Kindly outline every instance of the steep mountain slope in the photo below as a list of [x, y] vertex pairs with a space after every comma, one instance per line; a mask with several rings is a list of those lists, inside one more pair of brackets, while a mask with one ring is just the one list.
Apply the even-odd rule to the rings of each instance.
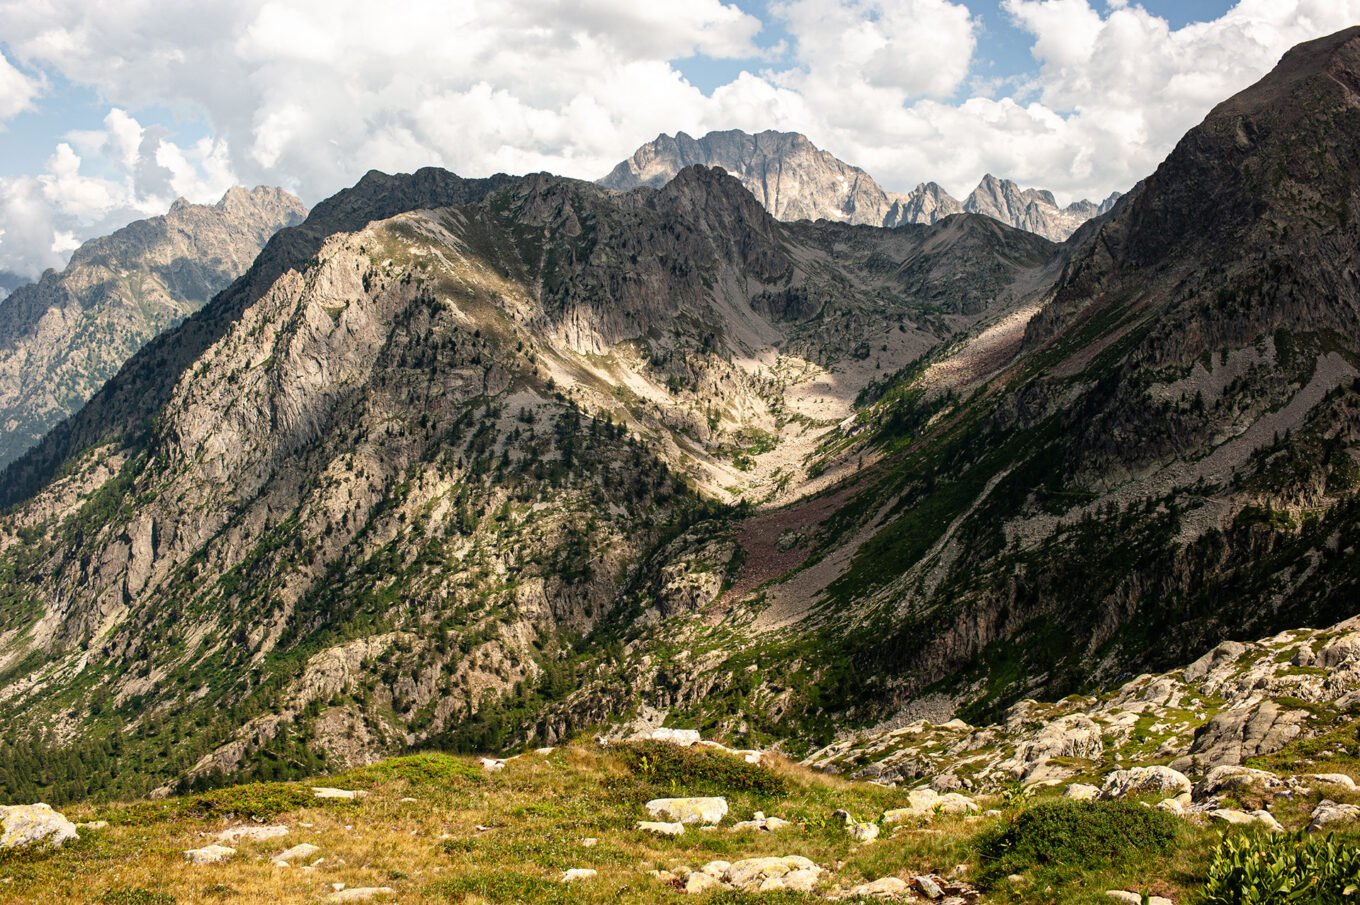
[[[667, 646], [706, 650], [740, 648], [669, 681], [664, 702], [684, 718], [773, 737], [834, 731], [837, 721], [920, 716], [986, 718], [1024, 694], [1060, 695], [1187, 662], [1223, 638], [1246, 638], [1352, 616], [1360, 596], [1360, 495], [1360, 288], [1355, 271], [1360, 213], [1360, 29], [1295, 48], [1263, 82], [1220, 105], [1179, 144], [1168, 160], [1078, 246], [1049, 306], [1022, 310], [902, 374], [842, 429], [844, 449], [884, 458], [832, 494], [709, 530], [741, 550], [733, 594], [721, 601], [722, 620], [671, 626]], [[630, 676], [581, 695], [580, 708], [645, 687], [674, 666], [643, 655]]]
[[1062, 242], [1084, 222], [1109, 210], [1119, 193], [1099, 205], [1083, 200], [1060, 209], [1050, 191], [1021, 188], [1014, 183], [987, 175], [963, 203], [931, 181], [904, 195], [887, 192], [865, 172], [820, 149], [799, 133], [767, 131], [752, 135], [735, 129], [693, 138], [682, 132], [675, 136], [663, 135], [644, 145], [598, 182], [613, 189], [627, 190], [641, 186], [659, 188], [688, 165], [720, 166], [737, 177], [778, 220], [824, 219], [856, 224], [891, 227], [907, 224], [933, 224], [952, 214], [967, 212], [988, 216], [1014, 227]]
[[80, 794], [89, 781], [115, 793], [353, 764], [416, 744], [487, 750], [531, 739], [548, 743], [646, 706], [733, 740], [801, 752], [876, 722], [997, 718], [1019, 697], [1109, 689], [1139, 672], [1180, 667], [1224, 640], [1342, 621], [1360, 598], [1360, 284], [1354, 266], [1360, 234], [1360, 28], [1296, 48], [1266, 80], [1216, 108], [1139, 187], [1061, 246], [974, 213], [889, 230], [826, 221], [781, 223], [724, 170], [690, 166], [659, 188], [625, 192], [545, 175], [468, 181], [434, 169], [396, 178], [372, 174], [272, 240], [250, 271], [196, 315], [142, 351], [77, 415], [4, 474], [0, 546], [0, 748], [72, 779], [53, 794]]
[[[16, 505], [0, 536], [7, 595], [0, 632], [0, 692], [9, 729], [42, 725], [20, 743], [93, 766], [117, 748], [149, 768], [119, 781], [134, 789], [187, 772], [198, 781], [283, 760], [347, 764], [414, 743], [495, 747], [532, 712], [572, 689], [575, 668], [613, 655], [581, 639], [631, 605], [650, 553], [727, 500], [779, 496], [808, 480], [809, 454], [865, 387], [957, 333], [1048, 288], [1062, 255], [1047, 241], [973, 216], [894, 231], [775, 221], [737, 181], [718, 170], [690, 168], [660, 190], [625, 194], [547, 175], [466, 182], [441, 171], [366, 179], [274, 238], [249, 272], [198, 314], [139, 353], [78, 415], [7, 472], [7, 500]], [[723, 576], [693, 573], [670, 592], [675, 608], [708, 598]]]
[[17, 288], [0, 306], [0, 469], [11, 462], [61, 420], [75, 412], [144, 343], [201, 306], [245, 270], [277, 229], [298, 223], [307, 212], [299, 200], [281, 189], [258, 187], [251, 191], [234, 187], [215, 205], [194, 205], [180, 199], [166, 215], [132, 223], [109, 236], [91, 240], [78, 249], [63, 272], [48, 271], [38, 282]]

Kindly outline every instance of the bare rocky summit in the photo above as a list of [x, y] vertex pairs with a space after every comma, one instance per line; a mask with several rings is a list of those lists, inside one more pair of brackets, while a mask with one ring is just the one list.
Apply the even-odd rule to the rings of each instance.
[[277, 229], [298, 223], [307, 212], [299, 200], [279, 188], [258, 187], [252, 190], [232, 188], [215, 205], [195, 205], [179, 199], [165, 215], [132, 223], [110, 235], [84, 243], [61, 273], [50, 271], [35, 283], [19, 286], [0, 305], [0, 469], [12, 461], [64, 418], [74, 413], [143, 344], [199, 308], [244, 272]]
[[719, 166], [734, 175], [776, 218], [784, 221], [826, 219], [853, 224], [893, 227], [908, 224], [933, 224], [955, 213], [978, 213], [1057, 242], [1067, 239], [1082, 223], [1111, 209], [1117, 193], [1099, 205], [1084, 200], [1060, 208], [1050, 191], [1020, 188], [1015, 183], [988, 175], [962, 203], [931, 181], [904, 195], [885, 191], [869, 174], [816, 147], [801, 133], [766, 131], [752, 135], [739, 130], [712, 132], [696, 140], [682, 131], [674, 136], [663, 135], [639, 148], [630, 158], [617, 165], [599, 184], [624, 191], [641, 186], [659, 188], [689, 165]]

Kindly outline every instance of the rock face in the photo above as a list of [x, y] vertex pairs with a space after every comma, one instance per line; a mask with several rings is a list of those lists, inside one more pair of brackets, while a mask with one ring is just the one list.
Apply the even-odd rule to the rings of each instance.
[[905, 195], [886, 192], [869, 174], [822, 151], [801, 134], [767, 131], [753, 135], [737, 130], [712, 132], [697, 140], [680, 131], [674, 137], [664, 134], [639, 148], [629, 159], [622, 162], [599, 183], [618, 190], [663, 186], [684, 168], [692, 165], [719, 166], [737, 178], [776, 218], [786, 221], [823, 218], [847, 223], [889, 227], [911, 224], [934, 224], [951, 215], [966, 212], [977, 213], [1055, 241], [1065, 241], [1082, 223], [1111, 209], [1118, 193], [1098, 205], [1084, 200], [1060, 209], [1050, 191], [1019, 188], [1015, 183], [987, 175], [963, 203], [933, 182], [924, 183]]
[[697, 140], [680, 131], [675, 137], [663, 135], [643, 146], [599, 182], [609, 188], [625, 190], [643, 186], [659, 189], [689, 165], [720, 166], [739, 180], [774, 217], [781, 220], [814, 220], [822, 218], [856, 224], [883, 225], [884, 217], [892, 202], [882, 188], [864, 171], [843, 162], [815, 146], [802, 134], [767, 131], [752, 135], [736, 130], [709, 133]]
[[16, 289], [0, 306], [0, 470], [10, 463], [64, 418], [72, 414], [147, 341], [198, 309], [245, 271], [275, 231], [300, 222], [307, 212], [299, 200], [281, 189], [260, 187], [249, 191], [233, 187], [216, 205], [194, 205], [180, 199], [165, 215], [137, 222], [79, 247], [62, 273], [50, 271], [36, 282]]
[[0, 806], [0, 850], [48, 846], [59, 847], [67, 842], [79, 838], [75, 825], [47, 804], [40, 803], [31, 805]]

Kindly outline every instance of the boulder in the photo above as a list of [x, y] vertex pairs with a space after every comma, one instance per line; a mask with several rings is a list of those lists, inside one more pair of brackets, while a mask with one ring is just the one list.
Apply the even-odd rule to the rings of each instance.
[[699, 895], [722, 887], [723, 883], [719, 878], [703, 871], [695, 871], [687, 876], [684, 880], [684, 893], [692, 895]]
[[731, 864], [724, 873], [722, 879], [725, 884], [739, 890], [750, 892], [789, 889], [800, 891], [811, 891], [822, 871], [820, 867], [805, 857], [793, 855], [782, 857], [764, 857], [740, 860]]
[[1337, 786], [1349, 791], [1355, 791], [1357, 786], [1353, 778], [1345, 774], [1312, 774], [1305, 777], [1319, 783]]
[[1092, 785], [1080, 783], [1072, 783], [1067, 786], [1064, 791], [1062, 797], [1066, 799], [1082, 801], [1098, 799], [1100, 795], [1100, 788]]
[[1352, 822], [1360, 820], [1360, 806], [1348, 804], [1339, 804], [1330, 800], [1323, 800], [1316, 806], [1311, 815], [1308, 831], [1315, 832], [1334, 824]]
[[63, 815], [44, 803], [28, 805], [0, 806], [0, 851], [38, 846], [59, 847], [68, 842], [79, 838], [75, 825]]
[[715, 825], [721, 822], [728, 810], [726, 799], [721, 797], [694, 797], [686, 798], [655, 799], [646, 803], [644, 807], [653, 818], [678, 822], [684, 824], [702, 824]]
[[883, 816], [884, 822], [891, 824], [921, 817], [932, 817], [936, 814], [951, 815], [979, 812], [980, 808], [974, 801], [958, 793], [947, 793], [942, 795], [929, 788], [911, 790], [908, 794], [909, 807], [886, 810]]
[[216, 834], [215, 838], [220, 842], [227, 843], [243, 841], [263, 841], [284, 836], [289, 833], [288, 827], [281, 825], [267, 825], [265, 826], [238, 826], [229, 828]]
[[902, 879], [895, 877], [886, 877], [860, 884], [850, 889], [847, 898], [897, 898], [904, 895], [908, 889], [907, 883]]
[[869, 822], [857, 823], [853, 822], [847, 824], [847, 831], [853, 840], [862, 844], [873, 843], [880, 835], [880, 828], [877, 823]]
[[1174, 796], [1191, 793], [1193, 784], [1184, 774], [1165, 766], [1150, 766], [1114, 771], [1106, 777], [1099, 794], [1102, 800], [1120, 799], [1138, 795], [1169, 795]]
[[1202, 780], [1193, 787], [1193, 800], [1200, 801], [1225, 792], [1256, 791], [1263, 792], [1283, 787], [1283, 780], [1274, 773], [1235, 765], [1220, 765], [1210, 770]]
[[685, 831], [684, 824], [677, 822], [639, 821], [636, 828], [640, 830], [663, 836], [681, 836]]
[[187, 850], [183, 853], [187, 862], [198, 865], [204, 865], [218, 863], [229, 859], [236, 854], [236, 849], [218, 844], [211, 844], [201, 848]]
[[276, 864], [288, 865], [295, 861], [311, 857], [321, 850], [318, 846], [308, 843], [300, 843], [274, 856], [271, 860]]

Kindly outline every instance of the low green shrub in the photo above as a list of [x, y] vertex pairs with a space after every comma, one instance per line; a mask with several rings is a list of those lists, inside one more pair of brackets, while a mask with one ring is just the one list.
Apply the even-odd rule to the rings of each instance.
[[738, 757], [708, 748], [686, 747], [660, 742], [643, 741], [618, 744], [611, 749], [624, 760], [633, 774], [651, 785], [668, 788], [687, 794], [702, 792], [725, 794], [736, 792], [749, 792], [768, 795], [788, 795], [791, 786], [785, 777], [760, 764], [751, 764]]
[[303, 807], [315, 802], [314, 794], [306, 787], [285, 783], [257, 783], [218, 789], [184, 799], [182, 805], [185, 814], [206, 819], [225, 817], [268, 819], [282, 813]]
[[1205, 905], [1263, 905], [1279, 903], [1306, 903], [1310, 905], [1338, 905], [1360, 901], [1360, 845], [1332, 836], [1250, 834], [1226, 837], [1214, 851], [1203, 893]]
[[413, 785], [444, 785], [454, 782], [481, 782], [485, 780], [485, 771], [477, 766], [462, 759], [441, 753], [427, 752], [387, 760], [371, 765], [354, 769], [335, 777], [330, 781], [348, 786], [359, 785], [372, 785], [384, 782], [403, 780]]
[[176, 899], [168, 894], [135, 887], [107, 890], [95, 900], [99, 905], [175, 905]]
[[1177, 817], [1130, 802], [1100, 802], [1059, 800], [1037, 804], [1019, 813], [1007, 823], [980, 834], [976, 842], [981, 868], [978, 881], [988, 886], [1001, 877], [1048, 865], [1060, 865], [1067, 868], [1094, 870], [1119, 867], [1148, 856], [1164, 855], [1172, 850], [1180, 830]]

